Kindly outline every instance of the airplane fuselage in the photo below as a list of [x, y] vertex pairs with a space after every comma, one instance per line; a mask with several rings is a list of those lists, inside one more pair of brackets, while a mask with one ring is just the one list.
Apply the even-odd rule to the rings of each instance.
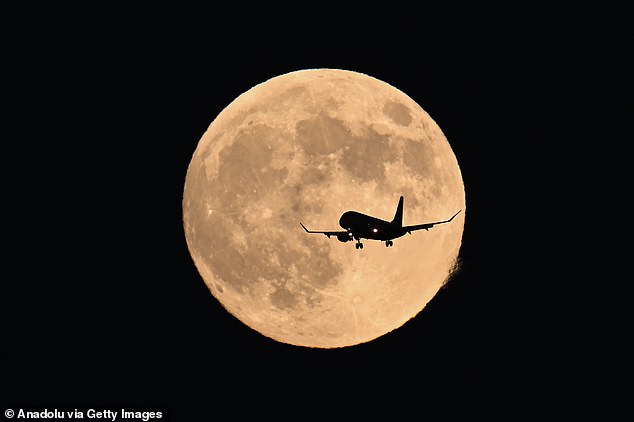
[[390, 222], [353, 211], [347, 211], [339, 218], [339, 225], [349, 233], [351, 238], [357, 239], [362, 238], [373, 240], [378, 240], [385, 241], [395, 239], [403, 236], [408, 231], [402, 228], [401, 222]]

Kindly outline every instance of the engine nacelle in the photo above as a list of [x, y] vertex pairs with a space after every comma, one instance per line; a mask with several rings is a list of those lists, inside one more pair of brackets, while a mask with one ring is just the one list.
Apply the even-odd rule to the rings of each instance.
[[339, 233], [341, 234], [337, 234], [337, 239], [341, 242], [347, 242], [353, 239], [352, 238], [348, 233]]

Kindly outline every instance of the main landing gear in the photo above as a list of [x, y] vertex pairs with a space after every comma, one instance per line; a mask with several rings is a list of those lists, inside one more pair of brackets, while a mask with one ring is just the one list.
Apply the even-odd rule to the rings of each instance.
[[[355, 249], [363, 249], [363, 243], [359, 242], [361, 241], [357, 239], [357, 243], [355, 243]], [[385, 243], [386, 247], [392, 247], [393, 245], [393, 241], [391, 240], [386, 240]]]

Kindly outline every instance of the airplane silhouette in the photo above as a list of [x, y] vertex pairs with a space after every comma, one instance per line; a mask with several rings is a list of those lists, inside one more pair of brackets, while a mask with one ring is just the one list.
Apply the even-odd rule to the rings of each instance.
[[363, 249], [363, 244], [359, 239], [377, 240], [384, 241], [387, 248], [393, 246], [393, 240], [411, 232], [423, 229], [428, 230], [435, 225], [451, 222], [454, 218], [461, 210], [447, 220], [423, 224], [404, 226], [402, 225], [403, 211], [403, 204], [404, 198], [401, 196], [398, 203], [394, 218], [389, 222], [354, 211], [347, 211], [340, 216], [339, 225], [346, 231], [315, 231], [307, 229], [300, 221], [300, 224], [307, 233], [314, 233], [325, 234], [328, 238], [335, 235], [340, 242], [347, 242], [354, 239], [358, 242], [354, 245], [356, 249]]

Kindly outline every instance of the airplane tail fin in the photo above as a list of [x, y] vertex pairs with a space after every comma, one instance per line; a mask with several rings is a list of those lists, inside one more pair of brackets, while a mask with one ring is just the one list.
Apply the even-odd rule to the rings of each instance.
[[403, 201], [404, 199], [402, 195], [399, 200], [395, 214], [393, 219], [391, 222], [392, 224], [396, 224], [400, 227], [402, 227], [403, 213]]

